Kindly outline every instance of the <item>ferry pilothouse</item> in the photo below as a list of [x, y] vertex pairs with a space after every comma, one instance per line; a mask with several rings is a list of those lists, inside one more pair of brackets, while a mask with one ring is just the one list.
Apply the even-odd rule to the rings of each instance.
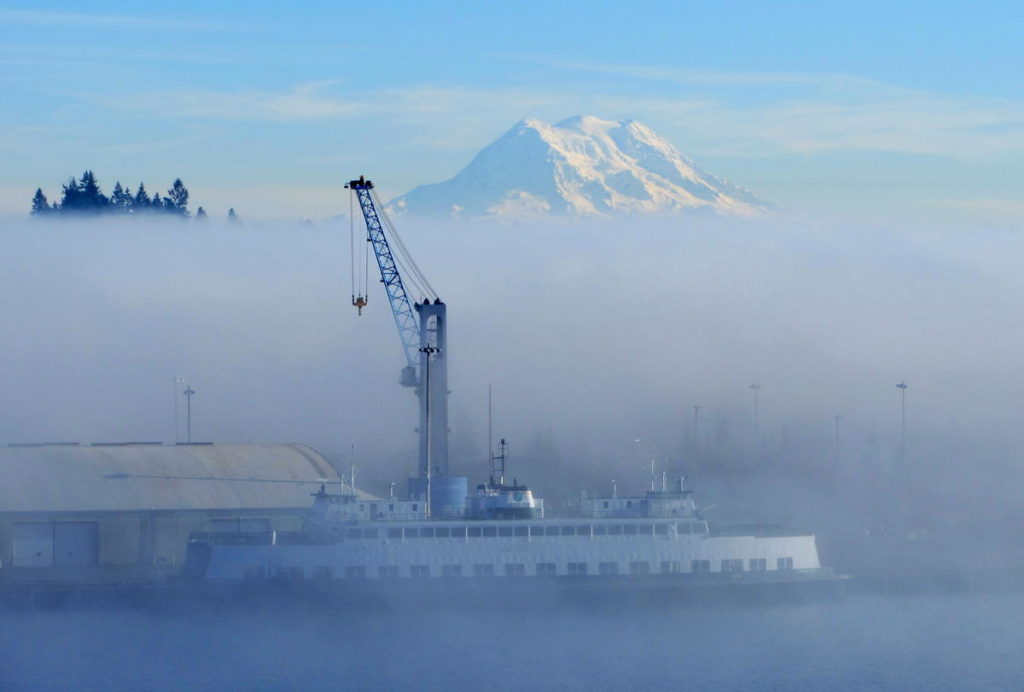
[[518, 586], [559, 585], [563, 587], [621, 586], [682, 588], [717, 585], [782, 585], [824, 583], [838, 579], [831, 569], [820, 565], [814, 534], [770, 528], [715, 529], [704, 519], [691, 492], [680, 479], [674, 487], [648, 491], [643, 496], [582, 499], [575, 516], [545, 517], [544, 502], [525, 485], [492, 481], [478, 486], [473, 494], [466, 496], [461, 512], [451, 508], [429, 517], [424, 500], [367, 499], [346, 484], [336, 493], [323, 487], [315, 495], [303, 532], [278, 532], [202, 534], [190, 539], [188, 571], [212, 584], [288, 583], [327, 586], [337, 593], [415, 589], [477, 589], [487, 585], [504, 590]]

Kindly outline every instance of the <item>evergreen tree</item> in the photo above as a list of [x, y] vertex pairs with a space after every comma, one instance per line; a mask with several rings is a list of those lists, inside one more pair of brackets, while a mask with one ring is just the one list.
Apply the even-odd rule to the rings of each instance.
[[159, 193], [154, 193], [151, 203], [151, 209], [158, 212], [163, 210], [164, 204]]
[[125, 192], [119, 181], [117, 181], [110, 197], [110, 204], [113, 211], [120, 213], [127, 211], [131, 199], [130, 195]]
[[109, 199], [102, 193], [98, 183], [92, 171], [87, 169], [83, 174], [79, 182], [80, 200], [80, 210], [86, 212], [98, 213], [107, 210], [110, 204]]
[[207, 213], [201, 205], [197, 210], [195, 216], [195, 220], [198, 222], [205, 222], [207, 219]]
[[240, 224], [241, 220], [240, 219], [233, 208], [230, 208], [227, 217], [227, 222], [230, 224]]
[[151, 201], [144, 187], [144, 183], [140, 182], [132, 203], [133, 211], [137, 212], [148, 211], [151, 205]]
[[62, 186], [62, 198], [59, 207], [62, 211], [67, 212], [79, 211], [81, 207], [81, 191], [77, 179], [72, 176], [67, 183]]
[[182, 216], [188, 216], [189, 214], [187, 207], [189, 197], [189, 193], [179, 177], [173, 181], [172, 187], [168, 191], [168, 199], [171, 204], [171, 211]]
[[31, 210], [30, 214], [35, 216], [46, 214], [52, 211], [47, 199], [41, 188], [38, 188], [33, 198]]

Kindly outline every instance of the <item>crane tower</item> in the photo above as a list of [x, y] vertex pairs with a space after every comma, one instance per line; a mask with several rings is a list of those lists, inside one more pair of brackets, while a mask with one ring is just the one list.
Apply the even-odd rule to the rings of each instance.
[[[419, 437], [417, 475], [409, 481], [409, 493], [412, 498], [423, 497], [431, 514], [444, 516], [463, 512], [467, 487], [467, 478], [450, 476], [448, 448], [447, 325], [446, 307], [417, 266], [379, 203], [372, 182], [362, 176], [346, 185], [357, 197], [367, 230], [366, 241], [372, 248], [393, 315], [406, 361], [400, 375], [400, 384], [414, 389], [419, 403]], [[369, 300], [361, 289], [358, 295], [353, 289], [353, 304], [361, 312]], [[402, 273], [422, 296], [418, 301], [411, 300]]]

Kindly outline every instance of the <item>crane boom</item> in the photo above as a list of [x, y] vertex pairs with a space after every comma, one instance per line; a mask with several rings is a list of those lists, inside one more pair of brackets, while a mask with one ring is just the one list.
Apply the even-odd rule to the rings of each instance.
[[419, 361], [420, 333], [418, 322], [382, 224], [371, 194], [373, 183], [361, 175], [360, 179], [351, 181], [345, 186], [354, 191], [357, 196], [367, 229], [367, 239], [372, 245], [394, 318], [408, 366], [403, 372], [401, 380], [403, 385], [416, 386], [415, 369]]

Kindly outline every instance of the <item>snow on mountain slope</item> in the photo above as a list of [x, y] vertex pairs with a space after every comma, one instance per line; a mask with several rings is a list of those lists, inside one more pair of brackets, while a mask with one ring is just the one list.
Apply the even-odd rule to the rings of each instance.
[[702, 171], [667, 142], [644, 125], [631, 120], [612, 122], [589, 116], [577, 116], [552, 125], [536, 119], [526, 119], [479, 152], [467, 166], [446, 182], [423, 185], [391, 201], [386, 208], [393, 214], [451, 215], [465, 217], [488, 216], [530, 216], [540, 214], [581, 215], [646, 212], [668, 212], [697, 209], [730, 215], [752, 216], [772, 207], [747, 191]]

